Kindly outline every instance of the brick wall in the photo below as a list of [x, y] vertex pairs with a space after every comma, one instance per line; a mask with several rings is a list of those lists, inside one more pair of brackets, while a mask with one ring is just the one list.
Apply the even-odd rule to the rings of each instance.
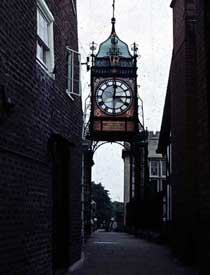
[[200, 0], [185, 1], [177, 0], [173, 2], [174, 38], [174, 47], [171, 71], [171, 122], [172, 144], [172, 173], [171, 177], [173, 192], [173, 231], [172, 235], [174, 247], [180, 256], [189, 261], [198, 261], [201, 268], [204, 267], [210, 257], [209, 252], [210, 227], [209, 220], [210, 213], [209, 202], [210, 195], [209, 180], [210, 173], [209, 146], [209, 103], [207, 75], [207, 57], [204, 9], [204, 1]]
[[65, 49], [67, 45], [76, 50], [78, 46], [77, 41], [77, 19], [72, 8], [72, 1], [68, 0], [63, 1], [53, 0], [46, 1], [55, 19], [54, 29], [56, 74], [54, 80], [36, 63], [36, 0], [24, 0], [18, 1], [12, 0], [10, 1], [0, 1], [0, 84], [6, 86], [6, 95], [15, 104], [12, 110], [1, 115], [0, 130], [0, 256], [0, 274], [52, 274], [53, 258], [52, 260], [53, 250], [52, 237], [54, 225], [52, 217], [54, 209], [53, 192], [53, 158], [48, 149], [49, 140], [55, 134], [65, 139], [69, 145], [71, 153], [70, 169], [71, 173], [71, 186], [69, 196], [69, 207], [70, 237], [66, 241], [69, 245], [69, 265], [80, 258], [80, 251], [81, 211], [80, 207], [81, 193], [81, 149], [80, 145], [82, 121], [81, 98], [76, 96], [73, 101], [65, 94], [66, 54]]
[[[188, 211], [189, 201], [186, 205], [185, 200], [187, 189], [186, 182], [190, 181], [188, 180], [189, 175], [186, 172], [188, 160], [188, 156], [186, 151], [187, 137], [187, 133], [186, 129], [187, 123], [187, 114], [188, 94], [186, 86], [186, 71], [187, 67], [186, 56], [186, 33], [185, 10], [185, 6], [184, 1], [178, 1], [180, 0], [174, 2], [173, 15], [174, 37], [174, 43], [173, 58], [171, 70], [171, 110], [172, 114], [171, 117], [172, 121], [171, 125], [172, 129], [171, 133], [173, 150], [172, 159], [173, 169], [172, 171], [173, 175], [172, 179], [173, 197], [173, 240], [173, 246], [179, 253], [186, 252], [187, 246], [186, 239], [188, 228], [189, 219], [186, 223], [185, 221], [188, 216]], [[187, 197], [189, 198], [190, 194], [188, 192]]]
[[195, 218], [193, 205], [194, 195], [195, 178], [192, 171], [196, 171], [195, 166], [195, 118], [196, 114], [195, 109], [195, 103], [196, 91], [195, 87], [196, 81], [195, 61], [196, 57], [195, 46], [196, 37], [195, 34], [194, 21], [191, 21], [191, 15], [192, 11], [189, 7], [187, 1], [182, 1], [176, 0], [174, 8], [174, 45], [171, 82], [172, 83], [171, 100], [172, 121], [171, 125], [172, 129], [172, 148], [173, 152], [172, 157], [172, 171], [173, 207], [173, 236], [174, 246], [180, 256], [190, 260], [193, 256], [194, 250], [194, 234], [193, 230], [195, 222]]
[[197, 153], [199, 157], [197, 159], [197, 177], [199, 186], [197, 194], [199, 204], [198, 219], [199, 225], [198, 230], [198, 246], [199, 250], [198, 259], [201, 267], [201, 271], [205, 274], [204, 269], [207, 267], [209, 271], [209, 264], [210, 254], [209, 250], [210, 240], [210, 219], [209, 221], [210, 213], [210, 189], [209, 185], [210, 171], [210, 147], [209, 140], [210, 134], [209, 106], [210, 102], [209, 93], [209, 62], [208, 58], [209, 54], [208, 50], [209, 48], [209, 32], [207, 32], [209, 27], [208, 22], [210, 7], [207, 1], [198, 0], [197, 3], [197, 12], [198, 16], [197, 31], [197, 70], [197, 77], [198, 81], [197, 86], [197, 98], [196, 98], [198, 107], [197, 110]]
[[92, 166], [94, 165], [93, 158], [93, 153], [92, 151], [88, 151], [88, 148], [87, 145], [84, 151], [84, 158], [83, 156], [84, 162], [84, 185], [83, 189], [84, 195], [84, 234], [85, 242], [90, 236], [92, 231], [91, 218], [92, 218], [91, 215], [92, 207], [91, 209], [92, 195], [92, 180], [91, 182], [92, 176]]

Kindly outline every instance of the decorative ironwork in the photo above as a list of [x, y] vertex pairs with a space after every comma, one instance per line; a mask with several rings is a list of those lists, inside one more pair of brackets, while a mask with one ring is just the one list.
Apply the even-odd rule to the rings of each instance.
[[81, 65], [86, 65], [87, 71], [87, 73], [90, 69], [90, 65], [89, 64], [90, 60], [89, 55], [86, 59], [86, 62], [81, 63]]
[[138, 57], [138, 53], [137, 55], [138, 49], [138, 45], [134, 42], [131, 47], [132, 52], [133, 50], [133, 55], [136, 57]]
[[112, 3], [113, 11], [113, 19], [115, 16], [115, 0], [113, 0], [113, 5]]
[[95, 52], [97, 48], [97, 44], [93, 41], [90, 45], [91, 54], [91, 58], [92, 66], [94, 66], [95, 59], [95, 55], [94, 52]]
[[101, 141], [95, 141], [97, 142], [93, 142], [91, 146], [91, 149], [94, 154], [98, 148], [99, 149], [102, 145], [104, 145], [110, 143], [112, 144], [113, 143], [117, 144], [121, 146], [125, 149], [129, 151], [130, 149], [130, 145], [127, 143], [116, 141], [111, 142], [109, 141], [99, 142]]

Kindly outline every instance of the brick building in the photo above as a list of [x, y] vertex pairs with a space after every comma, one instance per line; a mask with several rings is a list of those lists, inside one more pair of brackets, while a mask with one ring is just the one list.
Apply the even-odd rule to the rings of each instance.
[[136, 232], [141, 228], [145, 226], [146, 222], [146, 213], [145, 209], [146, 195], [146, 187], [148, 183], [148, 145], [147, 138], [148, 134], [146, 130], [138, 142], [130, 143], [125, 142], [124, 147], [126, 148], [122, 150], [122, 156], [124, 163], [124, 225], [127, 231], [132, 233]]
[[150, 183], [154, 186], [154, 189], [158, 192], [162, 192], [165, 184], [166, 174], [166, 162], [162, 155], [156, 152], [159, 139], [159, 132], [153, 132], [149, 131], [148, 134], [148, 151], [149, 179]]
[[[169, 206], [168, 195], [166, 188], [166, 158], [156, 152], [159, 138], [159, 132], [148, 131], [146, 135], [145, 141], [142, 145], [139, 154], [140, 158], [138, 163], [133, 161], [131, 166], [131, 158], [135, 155], [136, 151], [134, 147], [133, 154], [131, 150], [129, 144], [125, 144], [126, 148], [122, 153], [122, 157], [124, 161], [124, 224], [127, 228], [130, 224], [135, 225], [137, 230], [148, 229], [156, 231], [160, 231], [167, 222], [168, 218], [168, 208]], [[138, 177], [136, 181], [135, 174], [140, 172], [140, 177]]]
[[153, 218], [154, 222], [154, 226], [159, 227], [158, 229], [163, 228], [166, 224], [169, 219], [169, 211], [170, 205], [169, 201], [170, 199], [170, 195], [167, 189], [166, 180], [166, 159], [160, 154], [156, 152], [158, 144], [160, 132], [156, 132], [148, 131], [148, 159], [149, 181], [147, 188], [148, 192], [148, 196], [150, 200], [153, 205], [153, 208], [151, 208], [151, 219]]
[[81, 99], [79, 85], [79, 59], [77, 37], [77, 21], [76, 0], [67, 0], [63, 1], [55, 0], [28, 0], [12, 1], [0, 1], [0, 218], [0, 274], [44, 274], [42, 275], [53, 274], [58, 270], [65, 269], [80, 258], [81, 248], [81, 142], [82, 116]]
[[209, 15], [210, 9], [208, 1], [198, 0], [183, 1], [181, 0], [174, 0], [171, 4], [173, 11], [174, 40], [172, 60], [162, 122], [158, 151], [166, 155], [168, 160], [167, 179], [167, 183], [172, 190], [172, 220], [170, 233], [173, 245], [178, 255], [191, 262], [197, 262], [200, 268], [200, 274], [209, 274], [210, 244], [210, 188], [209, 184], [210, 176], [210, 133], [209, 106], [210, 102], [209, 91], [209, 80], [207, 76], [209, 65]]

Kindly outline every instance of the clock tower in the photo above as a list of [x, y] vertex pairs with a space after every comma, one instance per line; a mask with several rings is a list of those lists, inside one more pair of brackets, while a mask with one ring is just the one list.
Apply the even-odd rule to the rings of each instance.
[[[98, 148], [105, 143], [110, 142], [115, 142], [122, 145], [124, 149], [123, 155], [126, 155], [126, 162], [128, 165], [129, 174], [125, 183], [128, 193], [128, 201], [126, 204], [126, 226], [137, 227], [140, 203], [144, 198], [144, 187], [147, 177], [147, 133], [144, 129], [143, 102], [138, 96], [137, 73], [137, 47], [134, 42], [131, 53], [127, 44], [120, 39], [116, 32], [115, 28], [116, 20], [114, 14], [114, 6], [115, 0], [113, 0], [113, 16], [111, 20], [112, 27], [109, 37], [99, 45], [98, 51], [95, 53], [96, 47], [93, 41], [91, 45], [92, 54], [91, 77], [91, 92], [86, 101], [85, 109], [84, 144], [84, 175], [87, 197], [91, 195], [91, 170], [93, 163], [93, 155]], [[90, 203], [90, 199], [86, 203], [85, 209], [91, 209]], [[88, 217], [86, 222], [91, 229], [90, 219]], [[141, 123], [138, 115], [141, 114]], [[88, 71], [89, 67], [88, 63], [81, 63], [88, 65]]]
[[111, 33], [108, 38], [100, 44], [97, 54], [94, 54], [94, 41], [92, 47], [91, 85], [91, 110], [89, 128], [89, 139], [97, 141], [131, 141], [137, 133], [139, 133], [141, 125], [138, 118], [138, 106], [137, 83], [137, 48], [135, 42], [132, 49], [133, 54], [130, 53], [128, 45], [120, 39], [116, 33], [115, 28], [116, 19], [115, 19], [113, 11], [113, 17], [111, 21], [112, 25]]

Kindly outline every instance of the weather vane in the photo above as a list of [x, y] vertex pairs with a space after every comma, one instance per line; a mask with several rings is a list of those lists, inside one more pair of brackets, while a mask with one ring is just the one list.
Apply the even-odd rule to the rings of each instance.
[[112, 3], [113, 11], [113, 19], [115, 16], [115, 0], [113, 0], [113, 5]]

